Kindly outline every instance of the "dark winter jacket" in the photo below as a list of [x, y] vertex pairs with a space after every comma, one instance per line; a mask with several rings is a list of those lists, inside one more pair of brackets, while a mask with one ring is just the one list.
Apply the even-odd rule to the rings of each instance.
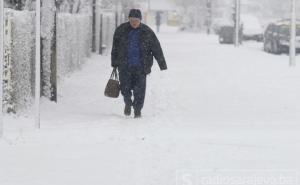
[[[144, 71], [147, 75], [151, 72], [151, 68], [153, 64], [153, 57], [156, 59], [161, 70], [167, 69], [166, 62], [159, 42], [156, 36], [152, 30], [145, 24], [141, 23], [140, 27], [137, 29], [140, 29], [140, 55], [142, 63], [143, 63]], [[128, 36], [129, 32], [133, 29], [128, 21], [119, 26], [116, 30], [114, 34], [113, 45], [111, 55], [111, 63], [112, 67], [118, 67], [119, 70], [126, 69], [128, 57]]]

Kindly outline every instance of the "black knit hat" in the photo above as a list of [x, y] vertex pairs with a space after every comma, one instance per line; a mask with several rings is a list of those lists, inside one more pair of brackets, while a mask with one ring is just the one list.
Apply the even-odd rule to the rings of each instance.
[[142, 15], [140, 10], [138, 9], [131, 9], [129, 13], [129, 17], [132, 17], [142, 19]]

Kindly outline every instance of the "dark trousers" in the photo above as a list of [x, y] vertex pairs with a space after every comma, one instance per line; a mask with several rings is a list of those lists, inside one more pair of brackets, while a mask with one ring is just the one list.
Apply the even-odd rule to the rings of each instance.
[[[128, 105], [133, 106], [133, 107], [135, 111], [139, 111], [143, 108], [145, 96], [146, 86], [146, 75], [142, 70], [131, 68], [132, 69], [123, 70], [119, 71], [120, 84], [121, 88], [121, 94], [123, 95], [125, 104]], [[132, 100], [132, 94], [134, 98], [133, 102]]]

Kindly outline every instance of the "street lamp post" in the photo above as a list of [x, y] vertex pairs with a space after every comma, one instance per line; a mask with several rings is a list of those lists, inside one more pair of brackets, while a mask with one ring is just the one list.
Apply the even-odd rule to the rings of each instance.
[[290, 66], [292, 66], [292, 67], [296, 65], [296, 50], [295, 46], [296, 36], [296, 0], [291, 0], [291, 19], [290, 24], [291, 22], [290, 29], [290, 50]]
[[234, 35], [235, 39], [234, 39], [235, 41], [235, 47], [238, 47], [239, 45], [239, 38], [240, 40], [239, 36], [240, 16], [240, 0], [235, 0], [235, 17], [236, 15], [235, 20], [235, 37]]
[[41, 9], [40, 4], [41, 6], [41, 0], [36, 0], [36, 51], [35, 56], [36, 54], [35, 63], [35, 124], [36, 128], [40, 129], [40, 83], [41, 73], [40, 75], [41, 69], [41, 55], [40, 51], [41, 47]]
[[206, 11], [207, 9], [206, 20], [207, 32], [208, 36], [210, 34], [212, 19], [212, 4], [211, 0], [207, 0], [206, 3]]
[[96, 5], [97, 7], [96, 2], [96, 0], [93, 0], [92, 6], [93, 4], [92, 11], [92, 18], [93, 16], [92, 21], [93, 21], [92, 26], [92, 52], [95, 52], [96, 50]]

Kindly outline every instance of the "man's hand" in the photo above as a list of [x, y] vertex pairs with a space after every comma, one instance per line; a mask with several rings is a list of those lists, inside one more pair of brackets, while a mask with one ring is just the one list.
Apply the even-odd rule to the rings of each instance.
[[167, 67], [165, 66], [159, 69], [162, 71], [167, 70]]

